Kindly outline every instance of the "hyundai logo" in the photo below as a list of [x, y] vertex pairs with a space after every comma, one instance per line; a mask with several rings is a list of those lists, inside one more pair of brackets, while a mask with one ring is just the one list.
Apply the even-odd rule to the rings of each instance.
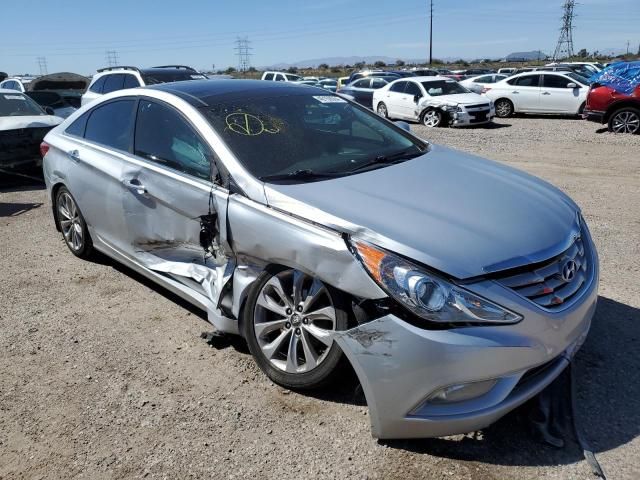
[[573, 280], [577, 272], [578, 267], [575, 261], [569, 259], [562, 268], [562, 278], [565, 282], [569, 282]]

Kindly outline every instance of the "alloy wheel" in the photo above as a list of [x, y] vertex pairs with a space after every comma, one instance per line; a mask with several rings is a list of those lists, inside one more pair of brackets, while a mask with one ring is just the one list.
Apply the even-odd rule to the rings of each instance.
[[384, 118], [388, 118], [388, 114], [386, 106], [384, 103], [380, 103], [377, 108], [377, 113]]
[[495, 104], [495, 111], [497, 116], [503, 118], [510, 116], [512, 112], [512, 108], [510, 103], [506, 100], [501, 100]]
[[336, 310], [327, 287], [321, 281], [296, 270], [285, 270], [273, 276], [264, 285], [258, 294], [255, 306], [253, 330], [259, 347], [264, 356], [276, 369], [288, 373], [305, 373], [311, 371], [323, 362], [327, 356], [333, 343], [333, 333], [336, 329]]
[[441, 115], [438, 111], [434, 110], [430, 110], [425, 113], [423, 119], [423, 124], [428, 127], [437, 127], [440, 123], [441, 119]]
[[83, 247], [84, 243], [84, 230], [79, 210], [74, 200], [68, 192], [63, 192], [58, 198], [58, 203], [57, 207], [59, 216], [59, 223], [66, 242], [70, 249], [76, 252], [80, 251]]
[[615, 115], [612, 120], [612, 131], [616, 133], [629, 133], [633, 134], [640, 131], [640, 116], [636, 112], [627, 110], [623, 110]]

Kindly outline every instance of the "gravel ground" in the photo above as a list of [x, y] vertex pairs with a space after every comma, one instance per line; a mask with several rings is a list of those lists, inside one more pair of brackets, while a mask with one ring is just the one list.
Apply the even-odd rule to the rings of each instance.
[[[102, 256], [91, 262], [77, 260], [67, 250], [51, 221], [50, 205], [42, 188], [5, 186], [0, 189], [1, 250], [0, 269], [0, 479], [127, 478], [344, 478], [593, 479], [575, 444], [559, 450], [535, 443], [517, 411], [482, 432], [445, 439], [413, 441], [378, 442], [370, 437], [368, 413], [348, 380], [323, 394], [305, 395], [289, 392], [271, 383], [256, 367], [241, 341], [206, 343], [199, 334], [210, 330], [197, 310]], [[502, 161], [542, 177], [568, 192], [582, 207], [599, 249], [601, 265], [601, 297], [591, 334], [578, 357], [579, 417], [610, 479], [637, 479], [640, 475], [640, 212], [640, 137], [618, 136], [598, 131], [597, 124], [563, 118], [516, 118], [498, 122], [493, 128], [429, 130], [415, 125], [414, 132], [432, 141]]]

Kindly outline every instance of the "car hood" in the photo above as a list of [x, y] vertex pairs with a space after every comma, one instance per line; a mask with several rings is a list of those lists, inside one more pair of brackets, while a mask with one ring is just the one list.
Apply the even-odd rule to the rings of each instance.
[[430, 104], [441, 104], [454, 105], [461, 104], [465, 105], [481, 103], [489, 103], [487, 98], [475, 93], [465, 93], [461, 94], [443, 95], [435, 97], [424, 97], [421, 103]]
[[34, 116], [8, 116], [0, 117], [0, 131], [14, 130], [19, 129], [44, 127], [51, 126], [55, 126], [61, 123], [63, 119], [57, 116], [47, 115], [36, 115]]
[[566, 250], [577, 231], [578, 207], [564, 194], [552, 185], [525, 173], [492, 161], [438, 146], [432, 146], [431, 151], [420, 157], [396, 165], [346, 177], [311, 183], [294, 185], [265, 184], [265, 195], [270, 206], [378, 245], [459, 279], [464, 279], [545, 260]]

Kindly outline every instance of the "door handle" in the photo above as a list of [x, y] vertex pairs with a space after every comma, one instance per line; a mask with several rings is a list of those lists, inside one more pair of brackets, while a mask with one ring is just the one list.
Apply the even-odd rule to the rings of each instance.
[[127, 183], [127, 187], [132, 191], [142, 196], [148, 196], [148, 191], [144, 185], [137, 179], [133, 178], [134, 179], [130, 179]]
[[513, 94], [519, 94], [519, 91], [512, 91]]
[[75, 162], [79, 162], [80, 161], [80, 157], [79, 152], [76, 148], [75, 150], [71, 150], [67, 152], [68, 156]]
[[542, 95], [551, 95], [551, 93], [547, 92], [542, 92]]

